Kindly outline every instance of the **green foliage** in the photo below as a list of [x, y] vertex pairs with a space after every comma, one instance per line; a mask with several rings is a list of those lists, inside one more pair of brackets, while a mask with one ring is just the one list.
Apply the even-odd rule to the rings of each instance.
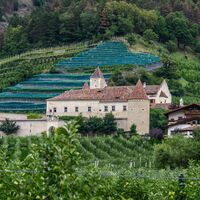
[[34, 6], [39, 7], [43, 5], [44, 5], [44, 0], [32, 0]]
[[199, 128], [195, 130], [193, 134], [194, 139], [198, 141], [200, 141], [200, 128]]
[[87, 134], [93, 134], [102, 133], [102, 130], [104, 126], [103, 125], [103, 119], [101, 118], [99, 118], [95, 116], [94, 116], [92, 117], [91, 117], [85, 120], [84, 127], [84, 132]]
[[111, 134], [116, 132], [117, 130], [117, 122], [116, 122], [113, 114], [111, 113], [106, 113], [105, 117], [103, 119], [103, 129], [102, 131], [107, 134]]
[[151, 109], [150, 112], [150, 129], [157, 128], [162, 129], [164, 131], [166, 127], [167, 123], [167, 118], [164, 114], [166, 113], [166, 110], [162, 109]]
[[11, 121], [8, 119], [7, 119], [1, 123], [0, 126], [0, 131], [1, 131], [7, 135], [13, 134], [17, 132], [18, 131], [20, 127], [17, 125], [16, 126], [16, 122], [12, 121]]
[[158, 40], [158, 36], [155, 32], [154, 33], [152, 29], [149, 29], [145, 30], [143, 35], [144, 39], [150, 42], [151, 41], [157, 41]]
[[36, 113], [30, 113], [27, 115], [27, 119], [41, 119], [42, 117], [40, 114]]
[[[161, 42], [166, 42], [170, 40], [177, 40], [179, 47], [188, 45], [193, 48], [194, 42], [199, 36], [199, 25], [193, 22], [199, 23], [199, 9], [197, 3], [190, 4], [186, 6], [180, 5], [180, 2], [173, 3], [167, 2], [167, 9], [163, 9], [161, 4], [152, 7], [141, 5], [141, 3], [147, 0], [139, 1], [100, 1], [89, 2], [81, 1], [75, 1], [73, 2], [61, 0], [53, 1], [37, 0], [33, 0], [33, 5], [37, 7], [29, 16], [20, 17], [15, 13], [9, 22], [9, 27], [5, 34], [5, 37], [0, 55], [7, 55], [11, 53], [15, 54], [31, 48], [54, 46], [58, 44], [65, 44], [68, 42], [73, 42], [82, 40], [93, 39], [108, 38], [112, 36], [118, 36], [136, 33], [142, 35], [149, 41], [159, 40]], [[10, 9], [12, 8], [16, 10], [18, 9], [18, 1], [10, 0]], [[1, 17], [2, 19], [7, 6], [6, 1], [0, 6], [1, 10]], [[156, 8], [160, 9], [162, 16], [154, 9]], [[178, 10], [184, 10], [184, 13], [180, 12], [172, 12]], [[154, 4], [154, 0], [147, 4], [149, 5]], [[131, 44], [135, 44], [133, 38], [131, 40]], [[180, 7], [180, 9], [176, 8], [177, 3]], [[176, 9], [170, 9], [173, 5]], [[187, 10], [192, 10], [191, 13]], [[165, 11], [163, 15], [163, 10]]]
[[166, 44], [166, 46], [170, 53], [177, 51], [178, 48], [176, 42], [171, 40], [169, 40]]
[[173, 60], [172, 60], [170, 56], [165, 56], [162, 58], [163, 66], [163, 67], [156, 71], [155, 74], [157, 76], [158, 76], [168, 79], [172, 79], [177, 78], [175, 79], [179, 78], [178, 73], [177, 75], [178, 66], [177, 68], [177, 63]]
[[200, 146], [199, 140], [193, 139], [184, 138], [183, 136], [175, 136], [172, 138], [165, 139], [165, 141], [161, 144], [156, 145], [154, 151], [155, 163], [158, 168], [163, 168], [167, 167], [167, 166], [171, 168], [182, 167], [187, 167], [190, 160], [198, 160], [200, 159], [199, 154], [199, 144]]
[[132, 124], [130, 128], [131, 136], [133, 136], [137, 134], [137, 129], [135, 128], [137, 128], [135, 124]]
[[127, 35], [127, 40], [130, 45], [134, 45], [136, 43], [136, 39], [134, 34], [131, 34]]
[[[88, 199], [114, 199], [119, 200], [124, 199], [149, 200], [172, 199], [181, 199], [183, 196], [189, 199], [198, 199], [199, 195], [199, 181], [194, 178], [199, 178], [200, 169], [199, 164], [191, 161], [187, 169], [178, 169], [170, 170], [168, 169], [156, 170], [147, 165], [148, 161], [152, 161], [152, 157], [153, 145], [150, 141], [140, 137], [133, 137], [128, 140], [122, 137], [81, 137], [77, 136], [78, 128], [75, 122], [68, 122], [64, 127], [56, 130], [55, 134], [49, 137], [43, 136], [18, 138], [16, 137], [5, 137], [0, 140], [0, 167], [2, 171], [1, 176], [1, 188], [0, 199], [29, 199], [33, 200], [38, 199], [78, 199], [83, 200]], [[165, 140], [162, 144], [156, 145], [156, 149], [163, 147], [163, 151], [159, 151], [162, 155], [162, 162], [171, 164], [171, 162], [177, 163], [182, 160], [183, 165], [190, 155], [194, 154], [199, 155], [194, 151], [190, 151], [185, 155], [186, 150], [191, 150], [192, 146], [197, 143], [192, 139], [188, 139], [180, 137], [176, 137], [171, 139]], [[183, 173], [186, 179], [184, 188], [179, 188], [178, 176]], [[95, 166], [91, 164], [91, 159], [95, 160]], [[173, 157], [169, 159], [169, 155]]]
[[125, 134], [124, 129], [118, 128], [117, 131], [117, 136], [121, 136], [125, 137]]
[[77, 124], [79, 125], [79, 129], [80, 133], [87, 134], [92, 134], [90, 135], [99, 134], [112, 134], [116, 132], [117, 130], [117, 124], [112, 113], [106, 113], [106, 115], [102, 118], [101, 118], [94, 116], [88, 118], [84, 118], [80, 115], [77, 117], [76, 118]]
[[179, 12], [173, 12], [175, 13], [170, 13], [166, 18], [166, 22], [169, 30], [171, 34], [171, 39], [176, 38], [178, 43], [178, 45], [179, 47], [181, 43], [182, 44], [185, 46], [188, 45], [192, 43], [193, 37], [196, 37], [196, 34], [193, 35], [193, 27], [189, 22], [189, 20], [185, 17], [183, 13]]
[[110, 78], [109, 83], [114, 86], [121, 86], [126, 85], [126, 81], [123, 76], [122, 73], [123, 72], [121, 72], [118, 70], [116, 71], [112, 74]]
[[198, 53], [200, 53], [200, 41], [197, 41], [196, 45], [195, 46], [195, 51]]
[[[4, 43], [4, 50], [5, 52], [9, 52], [11, 55], [14, 54], [18, 54], [24, 52], [28, 50], [29, 46], [27, 39], [23, 30], [23, 27], [18, 25], [19, 26], [13, 27], [8, 28], [6, 34], [5, 32]], [[15, 42], [18, 41], [17, 43]]]

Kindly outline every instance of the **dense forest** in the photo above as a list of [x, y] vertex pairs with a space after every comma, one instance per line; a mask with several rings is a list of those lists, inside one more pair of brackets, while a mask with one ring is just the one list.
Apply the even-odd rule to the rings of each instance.
[[[0, 34], [0, 55], [5, 56], [14, 54], [18, 54], [32, 48], [36, 48], [52, 46], [85, 40], [100, 40], [109, 38], [112, 36], [122, 36], [133, 33], [138, 34], [150, 40], [154, 40], [168, 45], [170, 49], [178, 48], [185, 49], [188, 47], [197, 53], [200, 52], [199, 32], [200, 8], [198, 1], [164, 1], [138, 1], [130, 1], [80, 0], [73, 1], [65, 0], [37, 0], [27, 1], [23, 5], [21, 0], [0, 1], [0, 21], [4, 22], [8, 21], [8, 26], [5, 31]], [[22, 15], [22, 10], [29, 10], [29, 14], [23, 13]]]

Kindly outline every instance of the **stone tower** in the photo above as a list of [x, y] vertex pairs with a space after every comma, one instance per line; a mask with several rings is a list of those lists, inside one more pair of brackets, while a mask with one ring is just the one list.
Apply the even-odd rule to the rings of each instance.
[[90, 78], [90, 89], [102, 89], [106, 87], [107, 85], [107, 84], [104, 77], [102, 72], [101, 71], [99, 67], [97, 67], [94, 73]]

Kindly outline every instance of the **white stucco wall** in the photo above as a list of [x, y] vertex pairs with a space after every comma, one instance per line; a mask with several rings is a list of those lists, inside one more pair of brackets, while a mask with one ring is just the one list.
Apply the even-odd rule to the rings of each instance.
[[180, 117], [185, 118], [185, 116], [184, 111], [180, 110], [182, 111], [179, 111], [169, 114], [168, 119], [169, 120], [175, 119], [173, 120], [177, 121]]
[[168, 132], [168, 136], [171, 136], [173, 131], [184, 129], [192, 126], [189, 124], [178, 124], [180, 125], [176, 125], [168, 127], [167, 134]]
[[[97, 116], [102, 117], [107, 113], [112, 112], [116, 118], [123, 118], [127, 117], [127, 111], [123, 111], [123, 106], [126, 106], [128, 111], [128, 102], [109, 102], [89, 101], [83, 100], [81, 101], [47, 101], [47, 112], [48, 114], [51, 109], [53, 111], [54, 108], [56, 108], [56, 113], [53, 114], [56, 116], [77, 116], [81, 113], [84, 117]], [[108, 106], [108, 110], [106, 113], [104, 110], [104, 106]], [[112, 106], [115, 106], [115, 111], [112, 111]], [[75, 107], [78, 107], [78, 112], [75, 112]], [[91, 112], [88, 112], [88, 107], [91, 107]], [[64, 108], [67, 107], [67, 112], [64, 112]]]
[[5, 120], [6, 118], [12, 120], [26, 120], [27, 119], [27, 115], [25, 114], [21, 114], [7, 113], [0, 113], [0, 120]]
[[[151, 99], [155, 100], [155, 104], [171, 104], [172, 102], [172, 96], [168, 87], [168, 85], [165, 80], [164, 80], [160, 86], [160, 88], [156, 95], [148, 95], [148, 98]], [[160, 97], [160, 95], [162, 91], [167, 95], [167, 98], [163, 97]]]
[[[26, 136], [35, 135], [39, 135], [43, 132], [46, 132], [47, 128], [47, 121], [45, 120], [15, 120], [17, 125], [21, 126], [20, 127], [20, 128], [16, 134], [18, 136]], [[2, 134], [4, 133], [0, 132], [1, 135], [4, 135]]]
[[[49, 111], [54, 109], [55, 107], [57, 112], [52, 114], [55, 116], [78, 116], [80, 113], [85, 117], [95, 116], [102, 117], [107, 113], [112, 112], [115, 118], [118, 122], [119, 127], [124, 129], [125, 131], [129, 131], [132, 124], [134, 123], [137, 127], [138, 133], [141, 134], [149, 133], [149, 100], [134, 100], [123, 102], [105, 102], [93, 101], [81, 100], [77, 101], [73, 100], [75, 101], [47, 101], [47, 115], [50, 115]], [[106, 113], [104, 110], [104, 106], [108, 106], [108, 110]], [[79, 107], [79, 111], [75, 113], [75, 107]], [[92, 111], [88, 113], [88, 107], [91, 107]], [[123, 110], [124, 105], [125, 107], [126, 105], [127, 111], [123, 111]], [[112, 111], [112, 106], [115, 106], [115, 111]], [[64, 112], [64, 107], [67, 107], [67, 112]]]
[[90, 88], [93, 89], [99, 88], [103, 88], [107, 86], [107, 84], [104, 78], [90, 78]]

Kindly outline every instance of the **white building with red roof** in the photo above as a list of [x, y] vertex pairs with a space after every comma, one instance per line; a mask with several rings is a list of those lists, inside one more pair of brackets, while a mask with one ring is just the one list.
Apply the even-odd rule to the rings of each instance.
[[154, 108], [161, 108], [168, 109], [172, 102], [172, 96], [167, 83], [164, 79], [160, 85], [147, 85], [144, 83], [143, 85], [145, 89], [147, 95], [150, 100], [151, 107]]
[[93, 74], [90, 79], [90, 87], [86, 82], [81, 90], [73, 90], [67, 91], [58, 96], [47, 100], [47, 116], [77, 116], [81, 114], [84, 117], [89, 117], [94, 116], [103, 117], [107, 113], [112, 112], [118, 124], [118, 128], [122, 128], [126, 131], [129, 131], [132, 124], [136, 125], [138, 133], [142, 135], [148, 133], [149, 133], [149, 123], [150, 101], [146, 93], [145, 89], [140, 80], [139, 80], [135, 86], [124, 86], [110, 87], [108, 86], [100, 69], [98, 67]]

